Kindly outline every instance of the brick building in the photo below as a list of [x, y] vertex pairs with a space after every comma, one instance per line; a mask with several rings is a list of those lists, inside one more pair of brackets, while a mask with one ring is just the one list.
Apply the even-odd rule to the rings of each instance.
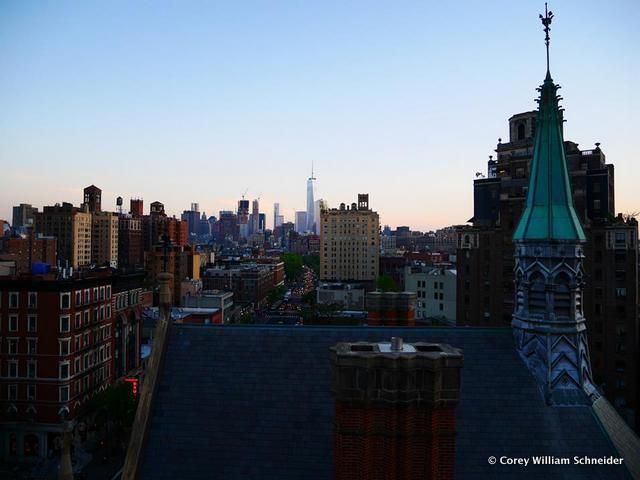
[[140, 217], [129, 214], [121, 214], [118, 218], [118, 268], [126, 270], [138, 268], [144, 266], [144, 258], [142, 220]]
[[[614, 191], [614, 165], [608, 164], [598, 143], [593, 149], [581, 150], [575, 142], [564, 141], [564, 151], [576, 214], [586, 234], [585, 259], [584, 314], [587, 320], [594, 381], [633, 426], [638, 424], [638, 345], [640, 341], [638, 323], [638, 227], [635, 221], [626, 222], [615, 216]], [[533, 153], [537, 111], [516, 114], [509, 119], [509, 142], [496, 145], [497, 159], [489, 159], [486, 178], [474, 180], [474, 214], [471, 226], [457, 227], [457, 297], [456, 320], [459, 325], [494, 326], [509, 326], [515, 308], [513, 232], [524, 208]], [[616, 232], [626, 240], [615, 245]]]
[[150, 250], [145, 253], [145, 258], [146, 270], [149, 276], [149, 282], [153, 285], [157, 284], [159, 276], [162, 272], [167, 272], [173, 274], [173, 284], [171, 288], [174, 298], [174, 305], [180, 305], [181, 297], [180, 299], [181, 282], [186, 279], [197, 280], [200, 278], [200, 255], [195, 249], [195, 247], [172, 244], [166, 246], [160, 245], [153, 245]]
[[425, 343], [404, 344], [401, 338], [392, 337], [390, 342], [341, 342], [330, 348], [331, 376], [331, 390], [335, 400], [335, 425], [334, 436], [335, 480], [365, 479], [370, 480], [432, 479], [445, 480], [455, 478], [456, 407], [460, 398], [460, 381], [463, 358], [462, 351], [448, 345]]
[[43, 212], [35, 214], [35, 229], [36, 233], [57, 238], [57, 260], [64, 266], [68, 265], [75, 268], [86, 266], [91, 263], [92, 255], [91, 245], [92, 229], [92, 223], [91, 214], [85, 209], [78, 208], [66, 202], [61, 205], [47, 206], [43, 207]]
[[118, 237], [119, 231], [119, 221], [117, 213], [97, 211], [91, 214], [92, 222], [91, 247], [92, 255], [92, 263], [99, 266], [106, 266], [117, 267], [119, 255], [119, 241]]
[[78, 278], [77, 276], [57, 279], [55, 275], [13, 278], [3, 277], [0, 281], [0, 458], [13, 459], [47, 456], [63, 429], [62, 417], [74, 423], [80, 408], [96, 393], [110, 385], [114, 379], [113, 359], [114, 343], [112, 300], [112, 278], [109, 271], [102, 271]]
[[188, 245], [189, 234], [187, 222], [166, 215], [163, 204], [157, 201], [150, 204], [150, 214], [142, 217], [142, 221], [143, 241], [144, 251], [150, 251], [154, 245], [161, 244], [163, 235], [167, 235], [170, 241], [177, 245], [184, 246]]
[[146, 271], [136, 272], [114, 275], [112, 286], [112, 302], [114, 341], [113, 359], [115, 378], [119, 378], [136, 369], [140, 366], [140, 350], [142, 331], [142, 314], [145, 298], [150, 291], [144, 287], [145, 283]]
[[56, 265], [57, 258], [56, 253], [56, 239], [53, 237], [47, 237], [39, 236], [35, 239], [30, 232], [28, 238], [23, 238], [19, 237], [15, 238], [8, 237], [0, 238], [0, 257], [4, 260], [14, 260], [16, 264], [16, 274], [25, 273], [30, 273], [32, 263], [45, 263], [51, 265]]
[[372, 286], [378, 277], [379, 267], [378, 261], [380, 236], [379, 227], [379, 217], [377, 213], [369, 209], [368, 194], [358, 194], [358, 204], [353, 203], [350, 208], [343, 203], [338, 209], [323, 210], [320, 215], [320, 281], [368, 282]]
[[366, 293], [365, 304], [368, 318], [367, 323], [373, 326], [415, 326], [416, 322], [416, 312], [417, 294], [414, 292], [388, 292], [374, 291]]

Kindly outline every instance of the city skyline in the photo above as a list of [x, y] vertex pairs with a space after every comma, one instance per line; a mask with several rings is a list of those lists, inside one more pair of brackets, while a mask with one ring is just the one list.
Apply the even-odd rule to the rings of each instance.
[[[268, 217], [274, 202], [279, 202], [286, 221], [293, 221], [295, 211], [306, 209], [303, 182], [313, 161], [318, 180], [316, 194], [332, 207], [359, 193], [368, 193], [382, 225], [408, 225], [421, 231], [465, 222], [472, 216], [473, 174], [484, 171], [499, 137], [508, 138], [508, 117], [535, 108], [535, 89], [542, 81], [540, 71], [545, 62], [542, 31], [535, 23], [541, 4], [513, 5], [503, 1], [489, 9], [467, 2], [437, 7], [413, 3], [401, 7], [363, 4], [303, 7], [285, 3], [274, 8], [219, 5], [128, 5], [125, 19], [118, 5], [3, 3], [0, 7], [0, 68], [9, 73], [0, 79], [0, 162], [5, 165], [4, 186], [0, 195], [0, 218], [11, 221], [11, 207], [25, 202], [40, 207], [66, 201], [79, 205], [84, 187], [93, 183], [103, 189], [104, 210], [114, 210], [117, 196], [163, 202], [169, 214], [177, 216], [194, 201], [209, 215], [234, 208], [246, 189], [251, 200], [260, 195]], [[551, 63], [555, 78], [564, 88], [565, 136], [587, 150], [597, 141], [617, 171], [616, 211], [640, 211], [633, 193], [638, 176], [630, 140], [639, 126], [635, 114], [640, 105], [632, 84], [639, 74], [636, 48], [640, 37], [634, 26], [640, 7], [631, 1], [602, 7], [594, 2], [564, 2], [550, 5], [563, 27], [553, 32]]]

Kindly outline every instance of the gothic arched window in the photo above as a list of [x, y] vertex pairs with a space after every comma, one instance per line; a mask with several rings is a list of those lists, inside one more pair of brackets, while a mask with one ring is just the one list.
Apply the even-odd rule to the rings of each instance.
[[555, 279], [554, 311], [557, 317], [569, 317], [570, 313], [571, 299], [569, 283], [569, 276], [565, 273], [560, 273]]
[[540, 313], [544, 314], [546, 310], [545, 278], [539, 273], [534, 273], [530, 279], [529, 299], [528, 306], [529, 313]]

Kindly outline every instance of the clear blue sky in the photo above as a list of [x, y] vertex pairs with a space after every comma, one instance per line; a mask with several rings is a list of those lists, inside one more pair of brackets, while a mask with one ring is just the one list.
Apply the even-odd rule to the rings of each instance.
[[[233, 208], [246, 188], [250, 199], [259, 196], [271, 227], [272, 203], [278, 201], [288, 221], [295, 210], [305, 210], [306, 179], [314, 161], [319, 195], [331, 205], [356, 201], [357, 193], [370, 193], [370, 205], [381, 214], [381, 223], [425, 229], [464, 222], [473, 215], [472, 184], [475, 171], [483, 171], [499, 137], [508, 138], [507, 119], [514, 113], [535, 109], [536, 89], [545, 75], [544, 35], [537, 15], [545, 9], [543, 1], [369, 2], [181, 1], [4, 1], [0, 2], [0, 218], [11, 220], [10, 206], [23, 202], [40, 206], [65, 201], [80, 204], [83, 187], [93, 183], [103, 189], [103, 208], [115, 208], [115, 197], [143, 197], [147, 206], [158, 199], [176, 216], [195, 201], [210, 215]], [[617, 211], [640, 211], [638, 156], [640, 51], [640, 1], [596, 1], [553, 1], [551, 68], [554, 79], [563, 86], [566, 137], [587, 148], [600, 141], [609, 161], [616, 165]]]

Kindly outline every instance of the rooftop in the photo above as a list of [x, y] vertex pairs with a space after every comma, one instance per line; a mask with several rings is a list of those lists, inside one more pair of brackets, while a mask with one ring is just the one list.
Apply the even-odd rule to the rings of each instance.
[[403, 338], [405, 342], [443, 343], [462, 350], [465, 358], [462, 373], [461, 401], [457, 409], [456, 479], [493, 478], [631, 478], [625, 465], [552, 465], [522, 466], [490, 465], [486, 460], [491, 456], [527, 457], [546, 455], [558, 457], [625, 457], [625, 463], [632, 464], [640, 459], [639, 439], [626, 428], [608, 402], [601, 397], [592, 405], [557, 408], [546, 404], [534, 379], [514, 348], [511, 329], [440, 328], [302, 327], [245, 326], [200, 327], [172, 324], [170, 328], [156, 393], [151, 403], [148, 434], [138, 461], [140, 479], [189, 478], [224, 478], [333, 479], [333, 438], [334, 402], [330, 390], [329, 348], [340, 342], [388, 342], [392, 336]]

